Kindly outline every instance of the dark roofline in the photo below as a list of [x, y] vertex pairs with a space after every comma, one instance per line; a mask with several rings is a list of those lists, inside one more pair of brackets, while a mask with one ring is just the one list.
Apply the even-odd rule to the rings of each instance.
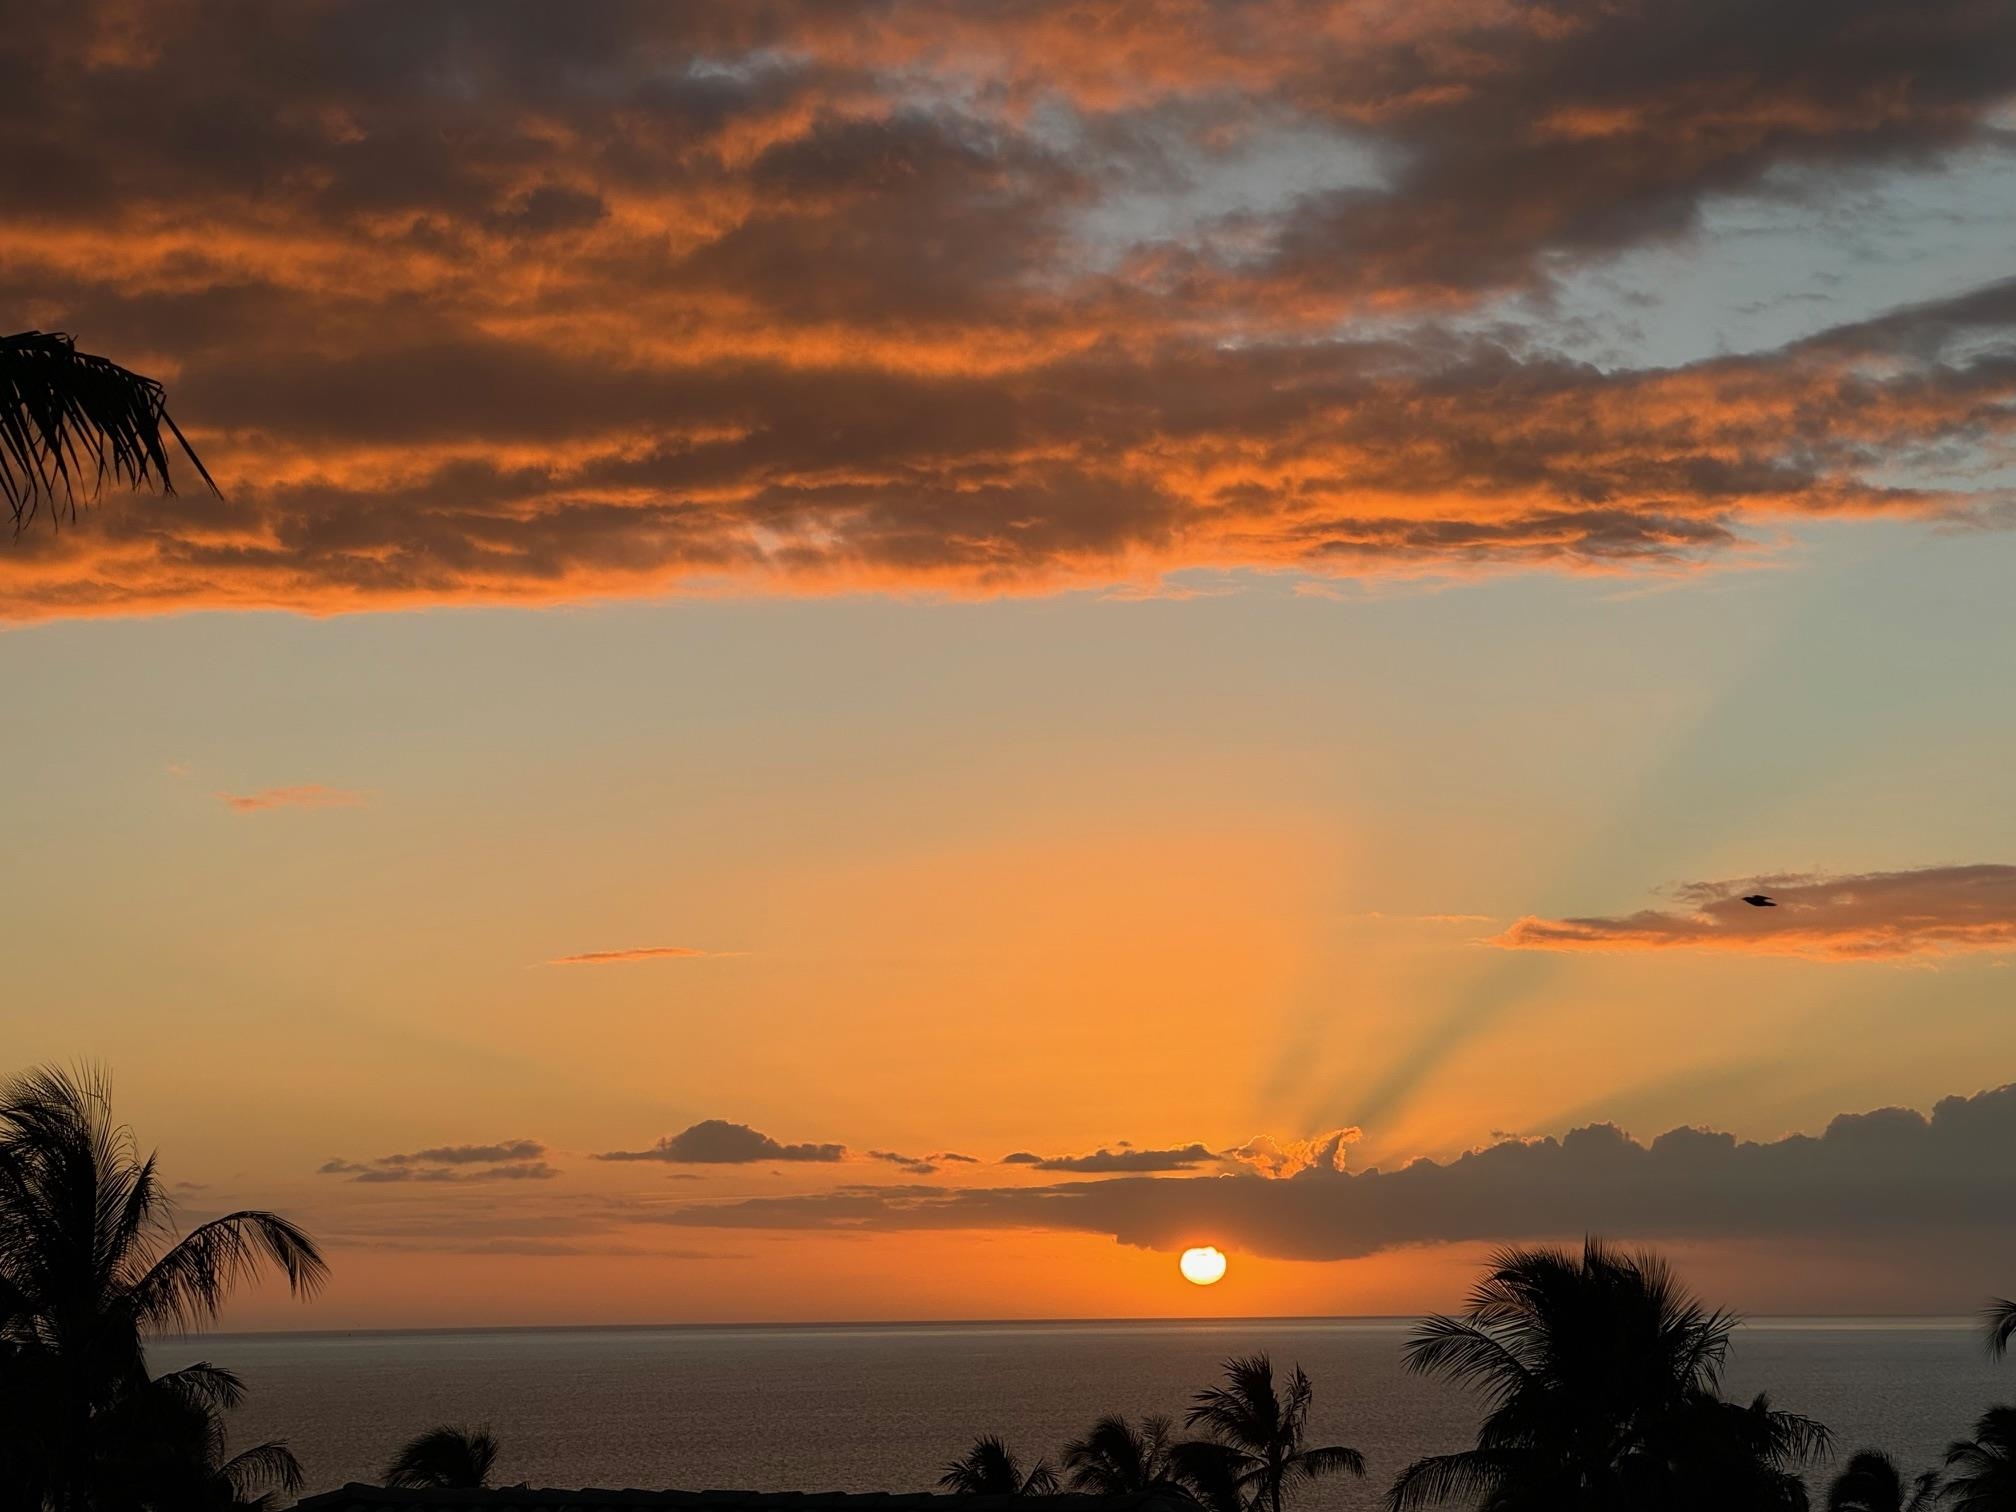
[[770, 1492], [731, 1490], [556, 1489], [524, 1486], [476, 1489], [395, 1489], [355, 1483], [299, 1500], [296, 1512], [366, 1512], [371, 1509], [492, 1508], [665, 1508], [696, 1512], [771, 1512], [811, 1512], [822, 1507], [841, 1512], [1179, 1512], [1195, 1512], [1196, 1504], [1187, 1498], [1156, 1492], [1112, 1496], [1084, 1493], [1037, 1495], [960, 1495], [932, 1492]]

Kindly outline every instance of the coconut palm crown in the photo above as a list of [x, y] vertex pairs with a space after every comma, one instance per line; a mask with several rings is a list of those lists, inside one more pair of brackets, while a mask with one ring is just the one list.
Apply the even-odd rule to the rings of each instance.
[[983, 1435], [977, 1439], [960, 1458], [949, 1463], [937, 1482], [940, 1487], [955, 1494], [978, 1495], [1041, 1495], [1055, 1493], [1059, 1488], [1057, 1476], [1047, 1462], [1039, 1460], [1034, 1467], [1025, 1472], [1018, 1458], [999, 1436]]
[[387, 1488], [420, 1489], [480, 1489], [486, 1487], [500, 1449], [497, 1441], [487, 1427], [471, 1430], [443, 1425], [419, 1435], [405, 1443], [383, 1473]]
[[1297, 1364], [1278, 1390], [1271, 1357], [1263, 1353], [1225, 1361], [1223, 1384], [1198, 1392], [1184, 1420], [1189, 1428], [1203, 1428], [1209, 1437], [1177, 1446], [1171, 1456], [1183, 1479], [1222, 1512], [1241, 1507], [1248, 1512], [1282, 1512], [1291, 1485], [1308, 1484], [1337, 1473], [1363, 1477], [1366, 1463], [1358, 1450], [1342, 1446], [1310, 1446], [1306, 1440], [1313, 1388], [1303, 1369]]

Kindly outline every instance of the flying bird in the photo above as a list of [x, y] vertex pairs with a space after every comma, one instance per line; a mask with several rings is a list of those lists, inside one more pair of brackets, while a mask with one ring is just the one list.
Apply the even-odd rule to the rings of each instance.
[[1754, 907], [1776, 907], [1777, 905], [1771, 897], [1761, 894], [1743, 896], [1742, 901]]

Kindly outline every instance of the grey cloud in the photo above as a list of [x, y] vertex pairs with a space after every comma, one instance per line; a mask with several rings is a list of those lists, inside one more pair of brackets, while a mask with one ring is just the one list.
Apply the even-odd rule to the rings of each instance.
[[748, 1164], [767, 1160], [828, 1163], [841, 1161], [846, 1155], [845, 1145], [834, 1143], [784, 1144], [747, 1126], [719, 1119], [707, 1119], [693, 1125], [675, 1135], [668, 1135], [646, 1150], [605, 1152], [593, 1158], [606, 1161], [657, 1161], [681, 1164]]
[[1137, 1149], [1123, 1142], [1118, 1149], [1101, 1149], [1086, 1155], [1043, 1157], [1029, 1163], [1039, 1170], [1061, 1172], [1106, 1173], [1139, 1173], [1180, 1171], [1215, 1162], [1218, 1157], [1202, 1143], [1164, 1149]]
[[872, 1150], [867, 1153], [871, 1159], [887, 1162], [913, 1174], [922, 1175], [933, 1175], [940, 1169], [932, 1158], [908, 1156], [897, 1152]]
[[536, 1140], [522, 1139], [492, 1144], [471, 1144], [436, 1147], [409, 1153], [379, 1157], [378, 1164], [390, 1166], [491, 1164], [501, 1162], [536, 1160], [547, 1153], [545, 1146]]
[[522, 1139], [486, 1144], [451, 1145], [388, 1155], [364, 1163], [339, 1157], [328, 1160], [316, 1169], [318, 1174], [347, 1176], [356, 1183], [377, 1184], [409, 1182], [472, 1182], [550, 1180], [562, 1174], [542, 1158], [548, 1149], [539, 1141]]
[[477, 1183], [503, 1181], [551, 1180], [562, 1174], [546, 1162], [531, 1161], [501, 1164], [485, 1167], [466, 1167], [378, 1166], [363, 1169], [350, 1178], [357, 1183], [384, 1184], [408, 1182], [433, 1183]]

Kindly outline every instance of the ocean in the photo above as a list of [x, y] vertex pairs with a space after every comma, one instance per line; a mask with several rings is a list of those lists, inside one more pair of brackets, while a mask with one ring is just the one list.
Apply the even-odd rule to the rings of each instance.
[[[502, 1442], [498, 1483], [580, 1487], [923, 1490], [978, 1433], [1000, 1433], [1025, 1460], [1048, 1456], [1106, 1412], [1178, 1414], [1225, 1356], [1265, 1349], [1281, 1367], [1299, 1361], [1314, 1379], [1313, 1441], [1356, 1446], [1371, 1462], [1365, 1482], [1332, 1481], [1304, 1492], [1297, 1505], [1318, 1512], [1369, 1510], [1393, 1474], [1418, 1455], [1464, 1446], [1475, 1428], [1477, 1405], [1457, 1389], [1406, 1374], [1400, 1356], [1410, 1325], [1404, 1318], [563, 1329], [236, 1335], [158, 1342], [150, 1353], [157, 1370], [204, 1358], [242, 1374], [250, 1395], [233, 1419], [234, 1445], [285, 1437], [304, 1464], [310, 1492], [372, 1478], [403, 1439], [437, 1424], [488, 1425]], [[1739, 1331], [1727, 1383], [1732, 1395], [1768, 1390], [1775, 1404], [1818, 1418], [1835, 1432], [1839, 1457], [1870, 1444], [1890, 1450], [1909, 1471], [1928, 1465], [1993, 1402], [2016, 1399], [2016, 1361], [1992, 1363], [1968, 1320], [1778, 1320], [1753, 1321]]]

